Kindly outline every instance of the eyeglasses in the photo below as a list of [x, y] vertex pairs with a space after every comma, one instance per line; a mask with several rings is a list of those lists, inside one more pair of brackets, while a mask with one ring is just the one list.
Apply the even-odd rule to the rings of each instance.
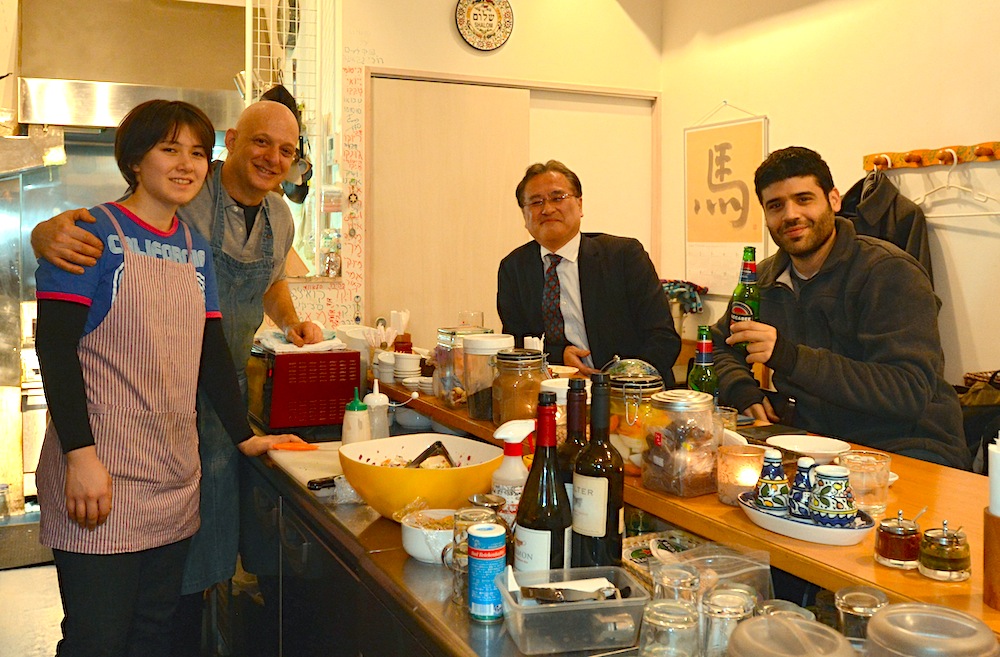
[[566, 193], [558, 195], [554, 195], [544, 198], [535, 198], [524, 203], [523, 208], [528, 208], [534, 211], [541, 210], [547, 201], [553, 205], [558, 205], [569, 198], [576, 198], [576, 195]]

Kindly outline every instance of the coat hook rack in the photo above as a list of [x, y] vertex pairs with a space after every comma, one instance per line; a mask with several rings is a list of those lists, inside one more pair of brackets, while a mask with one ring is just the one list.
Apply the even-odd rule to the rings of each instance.
[[868, 154], [863, 157], [863, 167], [865, 171], [893, 169], [898, 168], [913, 168], [940, 165], [951, 165], [972, 162], [997, 161], [1000, 157], [1000, 142], [992, 141], [966, 146], [948, 146], [936, 149], [917, 149], [905, 152], [879, 153]]

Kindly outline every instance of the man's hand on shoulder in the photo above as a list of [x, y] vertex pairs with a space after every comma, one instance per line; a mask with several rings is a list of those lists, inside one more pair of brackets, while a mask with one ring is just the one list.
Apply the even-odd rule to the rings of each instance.
[[285, 336], [288, 341], [300, 347], [306, 344], [314, 344], [322, 341], [324, 338], [322, 329], [316, 324], [310, 321], [304, 321], [294, 325], [290, 326], [285, 329]]
[[100, 240], [91, 233], [77, 226], [77, 220], [92, 223], [96, 221], [86, 209], [77, 209], [64, 212], [37, 225], [31, 232], [31, 242], [35, 255], [70, 273], [82, 274], [85, 267], [93, 266], [104, 250]]
[[579, 373], [587, 375], [600, 372], [600, 370], [589, 367], [583, 363], [582, 359], [590, 355], [591, 352], [569, 344], [564, 350], [563, 361], [565, 365], [578, 368]]

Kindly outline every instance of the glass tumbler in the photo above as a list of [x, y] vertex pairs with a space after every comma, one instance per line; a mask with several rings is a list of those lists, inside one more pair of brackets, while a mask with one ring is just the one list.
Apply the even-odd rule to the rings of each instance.
[[653, 600], [647, 604], [644, 610], [638, 650], [638, 657], [699, 657], [701, 653], [699, 625], [699, 616], [695, 607], [690, 603], [678, 600]]
[[697, 605], [698, 593], [700, 585], [700, 575], [698, 569], [687, 564], [673, 563], [664, 563], [657, 560], [651, 560], [649, 567], [650, 573], [654, 588], [653, 599], [675, 600]]
[[723, 586], [715, 589], [704, 596], [702, 603], [702, 611], [704, 627], [704, 657], [727, 657], [729, 638], [739, 622], [753, 616], [757, 600], [750, 592], [742, 588], [727, 588]]
[[843, 635], [849, 639], [865, 639], [867, 626], [870, 619], [878, 610], [888, 604], [888, 597], [881, 591], [869, 586], [852, 586], [839, 589], [835, 594], [834, 600], [838, 616], [838, 628]]

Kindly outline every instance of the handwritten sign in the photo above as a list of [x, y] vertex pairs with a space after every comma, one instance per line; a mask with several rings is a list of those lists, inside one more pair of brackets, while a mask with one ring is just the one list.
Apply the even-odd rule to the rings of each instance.
[[743, 245], [757, 246], [758, 259], [764, 256], [765, 238], [763, 214], [754, 192], [753, 177], [757, 167], [766, 155], [766, 117], [755, 117], [748, 120], [688, 128], [685, 132], [685, 156], [686, 178], [685, 218], [687, 235], [687, 279], [709, 288], [712, 294], [729, 295], [738, 277]]

